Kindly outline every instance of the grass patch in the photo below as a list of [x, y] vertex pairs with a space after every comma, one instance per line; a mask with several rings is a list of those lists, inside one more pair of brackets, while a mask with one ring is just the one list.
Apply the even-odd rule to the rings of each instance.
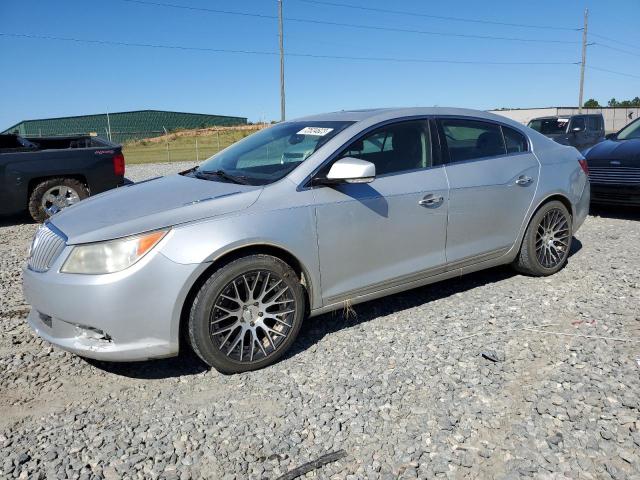
[[155, 137], [123, 143], [123, 151], [127, 164], [156, 163], [162, 162], [203, 161], [219, 151], [227, 147], [260, 129], [260, 126], [246, 126], [246, 127], [213, 129], [191, 130], [179, 131], [165, 136]]

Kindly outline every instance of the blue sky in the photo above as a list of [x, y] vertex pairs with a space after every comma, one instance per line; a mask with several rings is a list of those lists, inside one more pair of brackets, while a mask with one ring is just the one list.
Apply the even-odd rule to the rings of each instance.
[[[144, 109], [158, 109], [247, 116], [250, 120], [279, 119], [279, 65], [277, 56], [143, 48], [0, 36], [0, 50], [3, 66], [0, 78], [0, 131], [23, 119]], [[378, 106], [455, 106], [476, 108], [577, 105], [579, 70], [577, 65], [501, 65], [405, 63], [299, 57], [286, 58], [287, 118], [325, 111]], [[314, 4], [299, 0], [284, 0], [285, 17], [455, 34], [527, 38], [538, 41], [527, 42], [455, 37], [351, 28], [285, 20], [285, 47], [288, 52], [322, 55], [493, 62], [579, 62], [581, 32], [462, 22]], [[147, 5], [121, 0], [0, 0], [0, 33], [42, 35], [122, 42], [276, 52], [278, 45], [276, 20]], [[499, 22], [581, 28], [584, 8], [590, 8], [589, 31], [623, 43], [590, 37], [599, 44], [589, 47], [587, 64], [632, 75], [626, 76], [587, 69], [584, 99], [593, 97], [604, 103], [610, 98], [625, 99], [640, 95], [640, 31], [637, 26], [640, 10], [639, 0], [582, 0], [494, 1], [460, 0], [453, 2], [406, 0], [330, 0], [338, 3]], [[158, 2], [265, 15], [277, 15], [277, 0], [154, 0]], [[634, 56], [603, 46], [630, 51]], [[551, 40], [577, 43], [542, 43]]]

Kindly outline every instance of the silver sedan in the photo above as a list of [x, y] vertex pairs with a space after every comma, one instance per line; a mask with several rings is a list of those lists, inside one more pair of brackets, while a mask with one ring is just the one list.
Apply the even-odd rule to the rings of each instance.
[[219, 153], [192, 170], [120, 188], [85, 200], [52, 217], [35, 235], [24, 275], [24, 292], [32, 308], [28, 322], [43, 339], [79, 355], [104, 360], [129, 361], [178, 355], [181, 336], [206, 363], [227, 374], [265, 367], [280, 358], [293, 343], [304, 318], [489, 267], [508, 263], [524, 274], [539, 276], [554, 274], [567, 262], [573, 235], [587, 216], [590, 194], [585, 161], [575, 148], [560, 145], [521, 124], [488, 113], [463, 109], [417, 108], [344, 111], [284, 122], [254, 134]]

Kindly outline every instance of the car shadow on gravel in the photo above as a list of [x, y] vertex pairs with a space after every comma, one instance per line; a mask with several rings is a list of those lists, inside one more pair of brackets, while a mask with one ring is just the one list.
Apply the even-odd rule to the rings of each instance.
[[[290, 358], [308, 349], [319, 342], [326, 335], [370, 321], [378, 317], [392, 314], [482, 286], [502, 281], [518, 275], [510, 266], [501, 266], [473, 273], [360, 304], [356, 306], [355, 314], [338, 311], [322, 315], [305, 321], [296, 340], [288, 352], [283, 356], [283, 360]], [[115, 363], [84, 359], [89, 364], [105, 372], [124, 377], [140, 379], [160, 379], [196, 375], [212, 369], [203, 362], [186, 346], [181, 346], [180, 356], [166, 359], [132, 362]], [[569, 258], [583, 248], [581, 242], [574, 237]]]
[[[389, 315], [479, 287], [509, 279], [519, 274], [509, 266], [505, 265], [454, 278], [363, 303], [354, 307], [353, 313], [349, 313], [343, 310], [336, 311], [307, 320], [302, 326], [298, 338], [284, 357], [289, 358], [309, 348], [318, 342], [326, 335], [367, 322], [381, 316]], [[569, 258], [582, 249], [582, 243], [574, 237], [572, 243]]]
[[6, 227], [19, 225], [26, 224], [33, 224], [36, 222], [25, 212], [17, 214], [9, 215], [4, 215], [0, 216], [0, 227]]
[[84, 358], [83, 360], [92, 366], [105, 372], [120, 376], [131, 378], [152, 380], [195, 375], [199, 374], [210, 369], [210, 367], [200, 360], [192, 351], [187, 348], [181, 348], [181, 352], [179, 356], [165, 359], [152, 360], [136, 362], [107, 362]]
[[609, 218], [624, 220], [640, 221], [640, 207], [624, 206], [613, 206], [595, 205], [591, 205], [589, 215], [598, 217]]

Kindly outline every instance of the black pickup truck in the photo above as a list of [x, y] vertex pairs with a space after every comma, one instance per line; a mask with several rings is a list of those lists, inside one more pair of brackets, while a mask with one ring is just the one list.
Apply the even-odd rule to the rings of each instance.
[[40, 222], [64, 208], [92, 195], [120, 186], [124, 183], [125, 161], [120, 146], [97, 137], [88, 136], [27, 138], [16, 135], [1, 134], [0, 139], [0, 215], [17, 213], [28, 209], [33, 219]]

